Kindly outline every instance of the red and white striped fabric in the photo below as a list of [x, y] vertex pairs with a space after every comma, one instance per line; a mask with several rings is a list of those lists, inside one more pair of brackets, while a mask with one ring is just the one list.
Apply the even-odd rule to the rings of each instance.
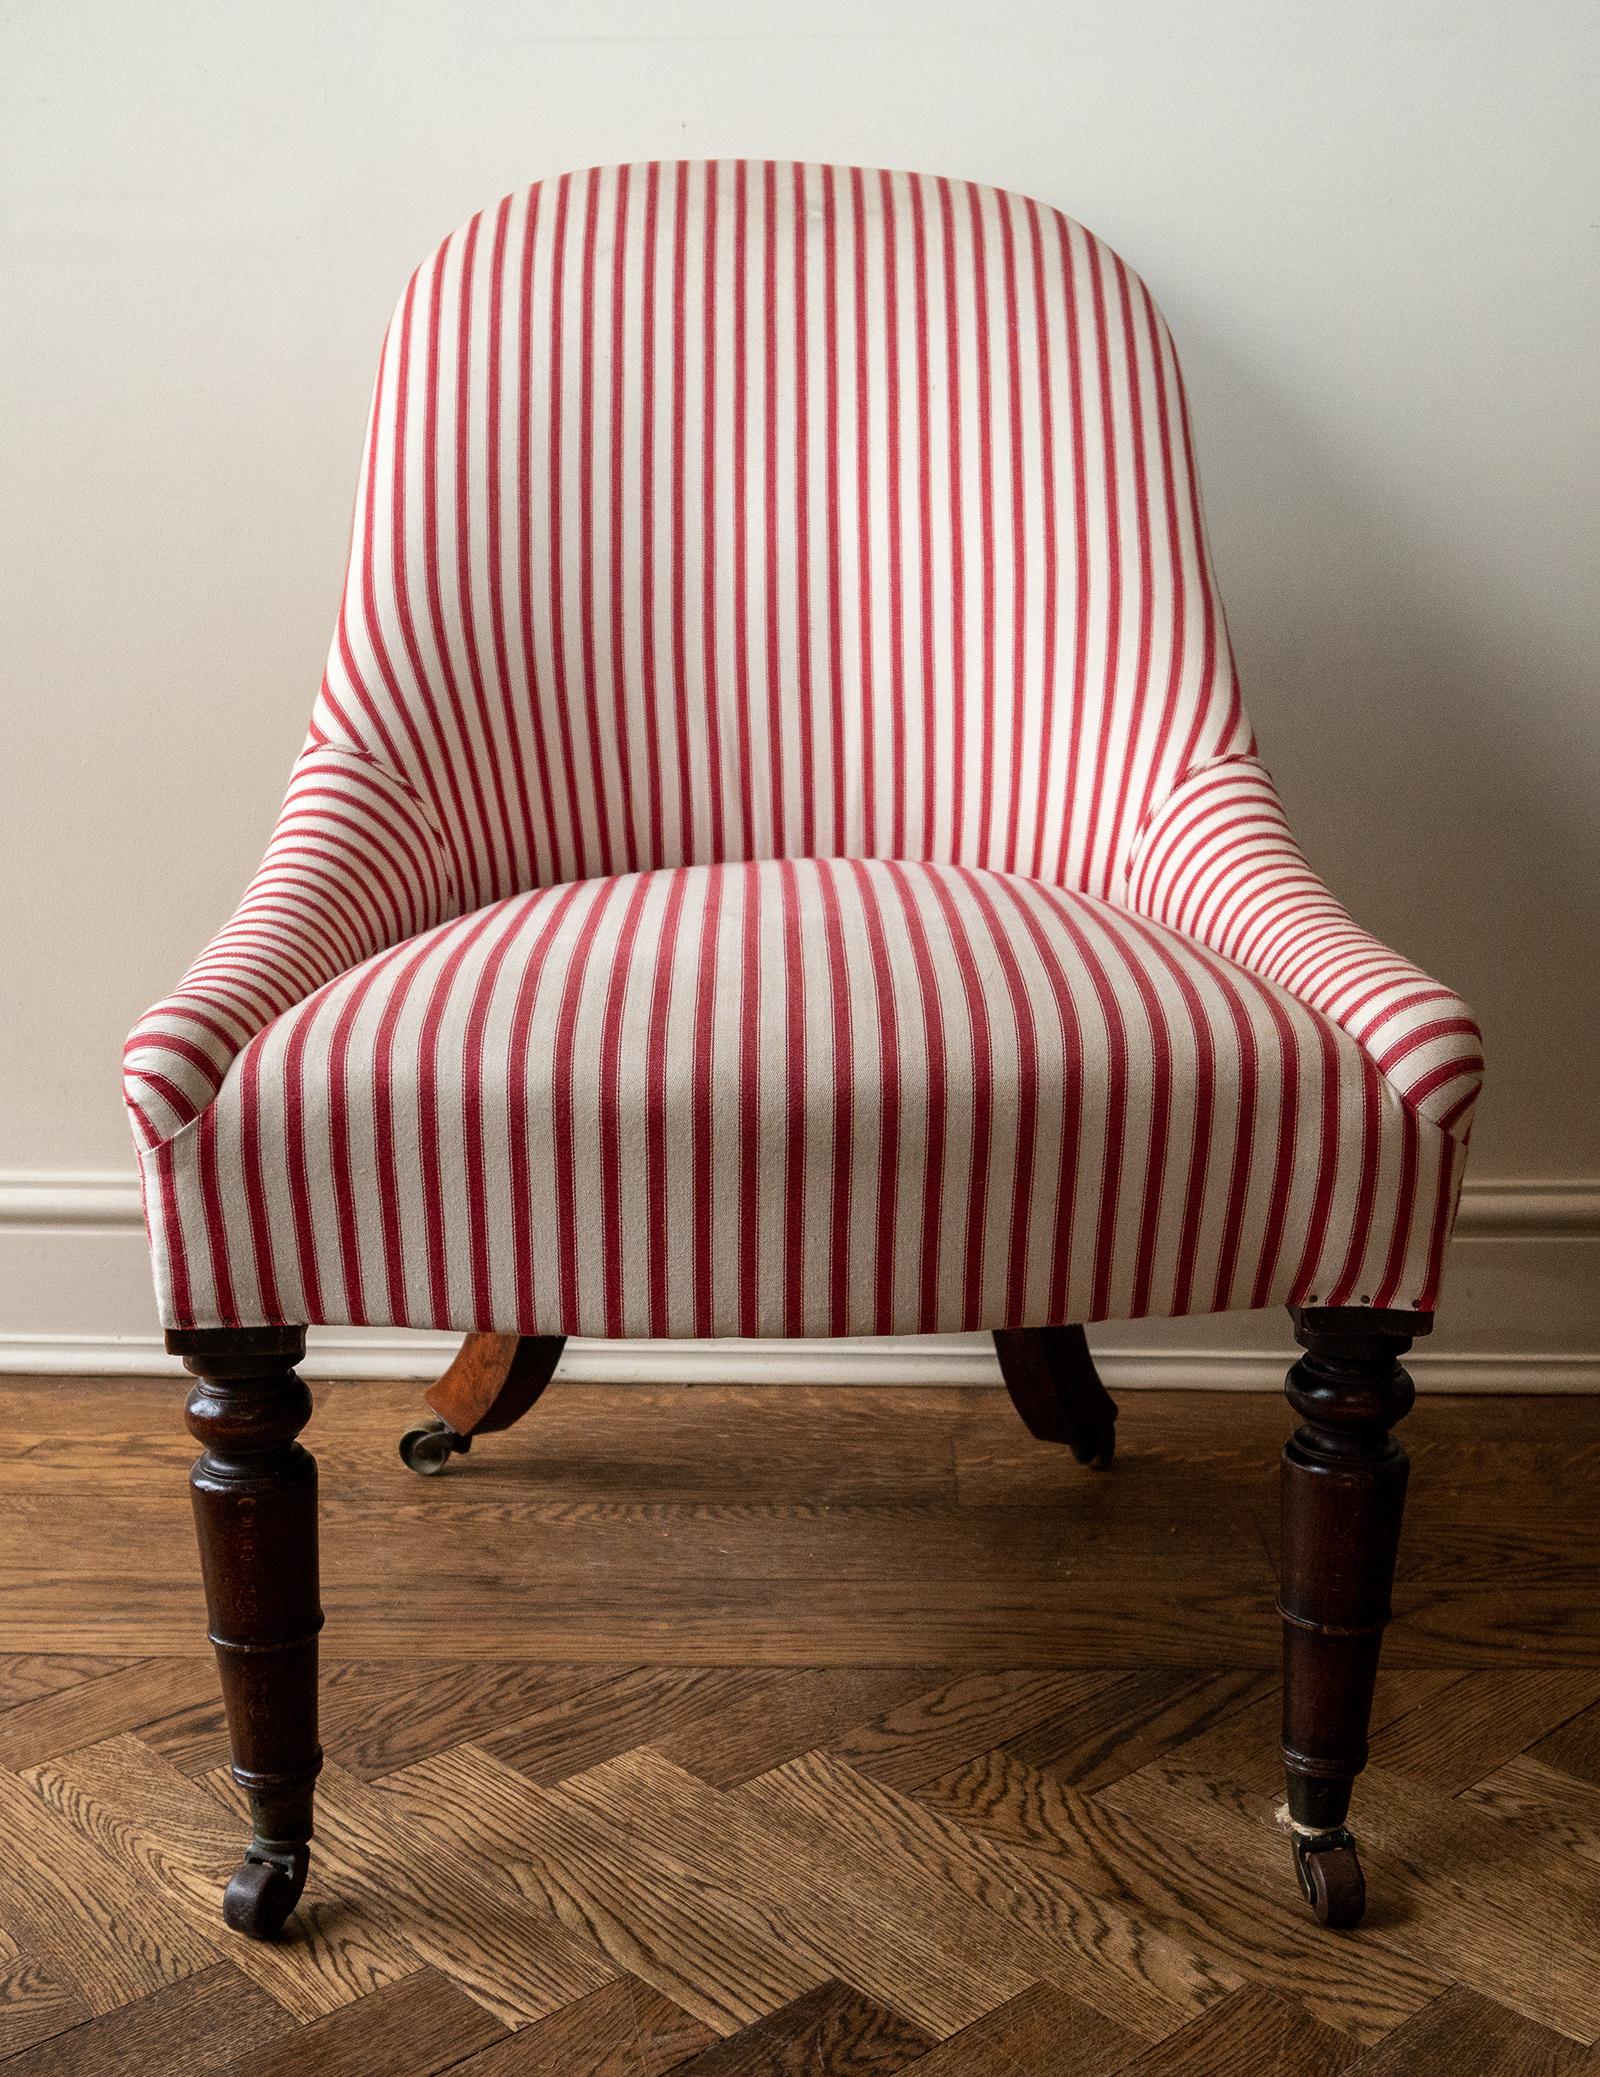
[[1030, 1324], [1306, 1301], [1432, 1307], [1482, 1063], [1461, 1002], [1356, 929], [1295, 848], [1241, 708], [1205, 546], [1180, 374], [1145, 286], [1082, 228], [1024, 198], [959, 183], [853, 169], [730, 162], [617, 168], [543, 182], [472, 220], [412, 277], [384, 344], [348, 579], [322, 695], [269, 852], [235, 919], [130, 1039], [126, 1064], [163, 1318], [170, 1326], [353, 1321], [585, 1334], [828, 1334]]
[[1295, 840], [1266, 768], [1254, 755], [1219, 759], [1192, 772], [1174, 789], [1142, 835], [1129, 867], [1128, 897], [1135, 908], [1283, 987], [1357, 1040], [1408, 1108], [1464, 1140], [1484, 1068], [1479, 1033], [1470, 1012], [1456, 995], [1361, 930], [1313, 872]]

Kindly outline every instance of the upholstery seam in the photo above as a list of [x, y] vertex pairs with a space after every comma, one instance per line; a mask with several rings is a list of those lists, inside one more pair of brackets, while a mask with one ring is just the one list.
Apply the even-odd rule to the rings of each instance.
[[1271, 773], [1257, 749], [1225, 752], [1189, 765], [1176, 778], [1160, 802], [1150, 807], [1131, 839], [1124, 859], [1123, 880], [1125, 891], [1130, 889], [1142, 848], [1149, 833], [1192, 779], [1233, 764], [1248, 763], [1259, 767], [1271, 782]]
[[[369, 751], [324, 737], [304, 747], [295, 761], [296, 768], [306, 757], [330, 753], [348, 758], [381, 774], [409, 799], [418, 812], [435, 844], [449, 894], [456, 906], [455, 914], [462, 913], [462, 898], [445, 832], [433, 807], [412, 782]], [[454, 920], [445, 916], [441, 921]]]

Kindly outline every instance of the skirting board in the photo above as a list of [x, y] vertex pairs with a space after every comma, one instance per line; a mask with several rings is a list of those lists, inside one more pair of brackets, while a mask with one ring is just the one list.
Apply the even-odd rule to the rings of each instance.
[[[1468, 1182], [1437, 1335], [1414, 1352], [1416, 1382], [1423, 1390], [1600, 1392], [1600, 1182]], [[180, 1375], [152, 1328], [148, 1272], [137, 1187], [125, 1173], [0, 1173], [0, 1373]], [[893, 1340], [574, 1342], [563, 1359], [562, 1376], [596, 1381], [658, 1384], [787, 1383], [950, 1385], [999, 1381], [987, 1335], [901, 1337]], [[1292, 1348], [1282, 1315], [1268, 1313], [1116, 1324], [1090, 1329], [1098, 1361], [1111, 1387], [1278, 1389]], [[304, 1372], [316, 1378], [427, 1379], [439, 1375], [458, 1340], [431, 1332], [334, 1328], [312, 1331]]]

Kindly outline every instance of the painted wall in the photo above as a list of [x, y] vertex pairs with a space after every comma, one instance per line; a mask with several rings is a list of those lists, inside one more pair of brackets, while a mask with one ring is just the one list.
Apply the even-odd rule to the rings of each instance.
[[[1173, 326], [1188, 375], [1217, 560], [1256, 728], [1316, 862], [1365, 922], [1463, 989], [1486, 1025], [1491, 1071], [1475, 1153], [1478, 1179], [1552, 1185], [1570, 1235], [1534, 1281], [1572, 1294], [1592, 1275], [1600, 1178], [1600, 901], [1599, 388], [1593, 370], [1600, 287], [1593, 111], [1600, 88], [1600, 13], [1578, 2], [1123, 0], [1121, 5], [765, 0], [288, 1], [220, 7], [197, 0], [0, 5], [0, 369], [5, 813], [0, 818], [0, 1234], [31, 1229], [48, 1193], [132, 1176], [116, 1081], [121, 1037], [228, 913], [258, 854], [309, 710], [337, 599], [369, 383], [391, 302], [413, 262], [470, 210], [538, 174], [626, 157], [753, 154], [917, 166], [1029, 190], [1090, 223], [1145, 274]], [[0, 1335], [38, 1325], [34, 1257], [0, 1241]]]

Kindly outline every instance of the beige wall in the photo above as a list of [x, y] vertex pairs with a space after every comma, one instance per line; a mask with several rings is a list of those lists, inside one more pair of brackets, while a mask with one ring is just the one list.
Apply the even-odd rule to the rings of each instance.
[[0, 863], [0, 1176], [132, 1173], [116, 1085], [121, 1037], [227, 913], [255, 860], [308, 713], [338, 591], [368, 385], [389, 307], [411, 264], [470, 210], [540, 173], [628, 156], [784, 155], [941, 169], [1035, 192], [1100, 230], [1146, 275], [1172, 323], [1189, 377], [1216, 553], [1256, 727], [1315, 859], [1366, 922], [1462, 988], [1487, 1026], [1491, 1075], [1477, 1145], [1478, 1178], [1600, 1181], [1596, 526], [1600, 479], [1594, 124], [1600, 20], [1592, 5], [1454, 0], [1163, 0], [919, 5], [625, 0], [321, 0], [38, 0], [0, 7], [0, 172], [5, 190], [0, 318], [6, 780]]

